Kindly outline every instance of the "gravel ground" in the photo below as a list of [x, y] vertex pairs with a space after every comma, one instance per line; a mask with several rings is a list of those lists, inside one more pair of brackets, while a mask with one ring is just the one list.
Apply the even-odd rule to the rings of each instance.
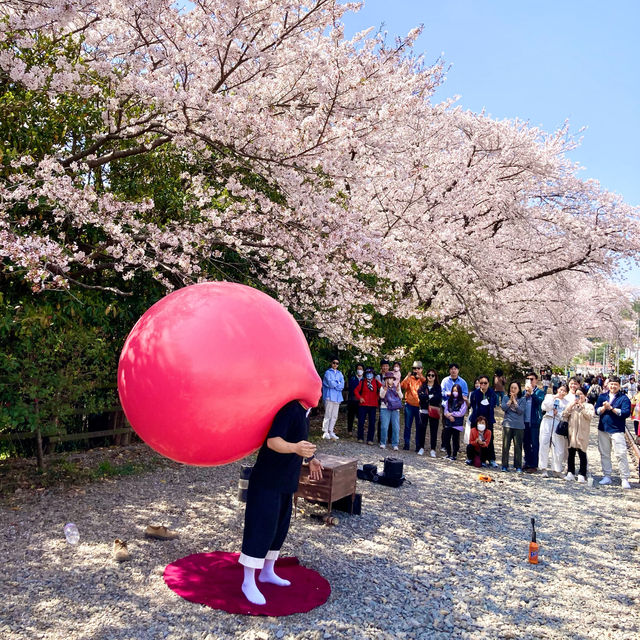
[[[165, 586], [162, 575], [166, 563], [195, 552], [240, 549], [244, 506], [235, 499], [240, 462], [221, 468], [169, 467], [138, 476], [116, 478], [74, 488], [58, 488], [33, 496], [18, 495], [0, 508], [0, 548], [4, 562], [0, 580], [0, 639], [137, 639], [296, 638], [321, 639], [484, 638], [638, 639], [640, 628], [640, 552], [639, 485], [633, 481], [631, 491], [622, 491], [618, 481], [610, 487], [587, 486], [555, 479], [490, 471], [495, 483], [478, 482], [478, 471], [461, 463], [400, 452], [410, 484], [394, 489], [359, 480], [357, 490], [363, 494], [363, 516], [342, 517], [338, 527], [327, 527], [304, 515], [294, 520], [282, 555], [294, 555], [329, 579], [333, 591], [326, 604], [308, 613], [281, 618], [235, 616], [183, 600]], [[368, 462], [380, 461], [382, 451], [344, 438], [337, 442], [320, 441], [319, 450]], [[148, 523], [163, 523], [179, 531], [180, 539], [163, 543], [144, 539], [142, 533]], [[534, 566], [527, 562], [530, 516], [536, 517], [541, 564]], [[128, 540], [132, 560], [118, 565], [111, 557], [111, 543], [117, 537]], [[66, 521], [76, 522], [82, 536], [76, 548], [66, 543], [61, 529]], [[600, 472], [594, 429], [588, 458], [595, 475]]]

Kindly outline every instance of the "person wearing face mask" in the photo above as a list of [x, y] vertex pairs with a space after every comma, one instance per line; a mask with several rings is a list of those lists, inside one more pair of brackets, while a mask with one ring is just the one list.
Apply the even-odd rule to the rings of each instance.
[[457, 455], [459, 448], [459, 442], [460, 434], [463, 430], [464, 416], [467, 410], [467, 404], [463, 395], [461, 385], [455, 383], [444, 408], [444, 416], [447, 426], [443, 435], [443, 440], [447, 455], [446, 458], [452, 461], [456, 460]]
[[485, 416], [481, 416], [477, 419], [476, 426], [471, 428], [471, 430], [466, 452], [467, 456], [466, 464], [479, 467], [483, 464], [489, 464], [489, 448], [492, 438], [492, 431], [487, 428]]
[[367, 444], [372, 445], [375, 433], [376, 413], [378, 406], [379, 393], [381, 385], [374, 377], [374, 370], [370, 367], [365, 370], [364, 378], [356, 388], [354, 394], [360, 404], [358, 411], [358, 431], [357, 436], [358, 442], [363, 442], [364, 436], [364, 424], [368, 419]]
[[581, 483], [586, 483], [587, 467], [587, 450], [589, 442], [591, 420], [594, 415], [594, 407], [589, 403], [583, 390], [579, 389], [575, 392], [576, 398], [564, 411], [562, 419], [568, 421], [568, 472], [565, 479], [570, 480], [575, 480], [575, 454], [578, 453], [580, 465], [577, 481]]
[[606, 485], [611, 484], [612, 467], [611, 460], [611, 451], [612, 445], [618, 461], [623, 490], [632, 488], [629, 482], [630, 473], [625, 436], [625, 421], [629, 417], [631, 409], [630, 399], [620, 390], [620, 378], [616, 376], [610, 376], [608, 382], [608, 391], [600, 395], [595, 406], [595, 413], [599, 416], [598, 433], [598, 447], [601, 457], [603, 477], [599, 484]]
[[353, 432], [353, 426], [356, 415], [357, 416], [360, 403], [354, 394], [355, 390], [363, 379], [364, 377], [364, 367], [360, 362], [356, 366], [355, 374], [350, 376], [348, 382], [347, 422], [347, 432], [350, 436]]
[[556, 429], [562, 418], [562, 414], [570, 403], [567, 397], [568, 391], [567, 385], [560, 385], [557, 394], [547, 394], [543, 400], [541, 408], [545, 412], [540, 425], [539, 456], [537, 468], [543, 472], [543, 477], [549, 477], [548, 465], [550, 448], [552, 450], [552, 473], [557, 476], [561, 473], [563, 468], [567, 441], [566, 437], [557, 434]]
[[[481, 416], [485, 417], [485, 422], [487, 429], [492, 431], [495, 424], [495, 419], [494, 410], [497, 404], [497, 396], [493, 389], [489, 387], [489, 379], [487, 375], [482, 375], [477, 379], [480, 386], [471, 392], [469, 399], [471, 410], [470, 420], [472, 426], [476, 424], [478, 418]], [[492, 438], [486, 452], [488, 453], [491, 466], [496, 467], [498, 466], [495, 460], [495, 451]]]
[[394, 377], [394, 378], [399, 385], [402, 379], [401, 370], [401, 363], [397, 361], [396, 360], [393, 364], [392, 370]]
[[[380, 384], [384, 389], [385, 383], [385, 378], [386, 374], [390, 372], [390, 362], [384, 357], [380, 362], [380, 373], [375, 376], [375, 378]], [[382, 444], [381, 435], [381, 411], [378, 416], [377, 425], [376, 429], [378, 442]], [[379, 407], [381, 406], [381, 402], [379, 400]], [[388, 442], [384, 442], [385, 446]]]
[[[449, 364], [449, 376], [444, 377], [441, 383], [442, 403], [444, 410], [454, 385], [456, 384], [460, 385], [465, 401], [468, 399], [469, 391], [467, 383], [463, 378], [459, 376], [459, 366], [456, 362]], [[445, 432], [448, 426], [448, 422], [443, 413], [442, 421], [443, 425], [442, 438], [442, 445], [441, 450], [446, 452], [446, 447], [444, 442]]]

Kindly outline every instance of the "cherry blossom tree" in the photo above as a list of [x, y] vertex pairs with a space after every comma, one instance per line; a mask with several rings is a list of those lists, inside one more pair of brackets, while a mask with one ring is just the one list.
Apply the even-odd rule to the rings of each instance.
[[[0, 81], [5, 96], [20, 96], [15, 125], [3, 133], [11, 143], [2, 160], [0, 191], [0, 254], [6, 272], [30, 282], [33, 288], [101, 287], [127, 294], [127, 282], [147, 273], [169, 288], [212, 277], [234, 277], [227, 256], [238, 256], [249, 269], [242, 277], [266, 289], [338, 345], [352, 344], [373, 353], [383, 346], [367, 332], [373, 313], [422, 318], [431, 323], [462, 322], [497, 354], [546, 363], [580, 347], [581, 337], [600, 330], [626, 301], [608, 282], [622, 259], [637, 258], [639, 213], [592, 181], [583, 181], [565, 155], [574, 143], [566, 128], [551, 135], [518, 121], [499, 121], [430, 100], [444, 73], [440, 62], [428, 65], [412, 51], [418, 28], [392, 44], [371, 29], [346, 40], [340, 19], [358, 6], [329, 0], [201, 0], [182, 7], [168, 0], [48, 0], [36, 1], [0, 0]], [[164, 194], [150, 193], [142, 180], [129, 190], [126, 177], [146, 162], [148, 181], [158, 180], [149, 167], [161, 168], [178, 188], [169, 207], [161, 203]], [[49, 127], [53, 131], [46, 146], [24, 135]]]

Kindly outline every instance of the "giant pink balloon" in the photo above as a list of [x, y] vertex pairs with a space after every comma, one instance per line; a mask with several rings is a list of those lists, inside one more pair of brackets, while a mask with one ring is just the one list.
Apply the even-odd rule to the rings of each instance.
[[152, 306], [138, 321], [127, 338], [121, 354], [118, 371], [118, 386], [121, 402], [130, 423], [143, 440], [162, 455], [183, 463], [206, 466], [224, 464], [244, 457], [261, 445], [278, 410], [290, 400], [300, 399], [308, 406], [316, 406], [321, 392], [321, 381], [316, 372], [306, 340], [295, 320], [278, 302], [258, 290], [242, 285], [223, 282], [213, 282], [193, 285], [173, 292]]

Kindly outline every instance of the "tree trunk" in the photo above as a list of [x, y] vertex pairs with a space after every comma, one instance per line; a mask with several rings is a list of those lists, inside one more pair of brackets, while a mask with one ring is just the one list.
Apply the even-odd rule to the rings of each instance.
[[43, 447], [41, 431], [39, 425], [36, 430], [36, 451], [37, 465], [38, 471], [42, 472], [44, 469], [44, 462]]
[[38, 401], [36, 398], [35, 403], [35, 410], [37, 423], [36, 432], [36, 448], [37, 468], [41, 473], [44, 469], [44, 460], [43, 449], [42, 436], [39, 421], [39, 410]]

